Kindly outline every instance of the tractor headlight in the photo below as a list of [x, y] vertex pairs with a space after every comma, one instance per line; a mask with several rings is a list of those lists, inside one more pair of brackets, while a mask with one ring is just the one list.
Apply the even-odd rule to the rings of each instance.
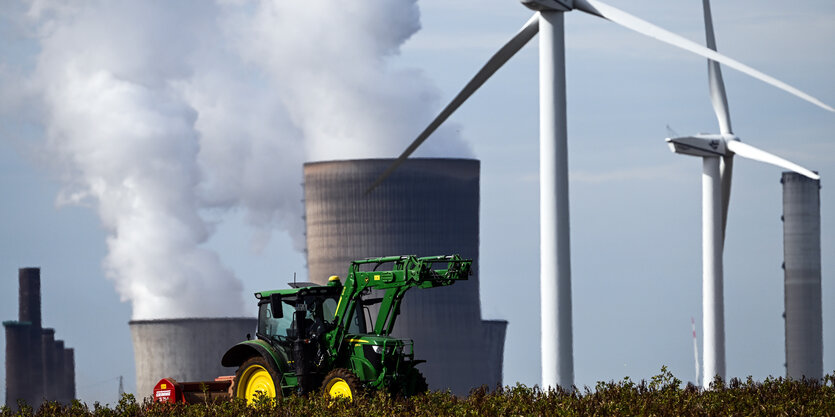
[[383, 347], [378, 345], [375, 345], [371, 346], [373, 351], [378, 354], [382, 354], [383, 350]]

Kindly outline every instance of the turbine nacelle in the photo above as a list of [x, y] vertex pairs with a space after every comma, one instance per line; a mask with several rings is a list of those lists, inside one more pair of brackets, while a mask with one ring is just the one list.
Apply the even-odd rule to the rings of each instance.
[[533, 10], [540, 11], [571, 11], [574, 7], [574, 0], [520, 0], [523, 5]]
[[686, 155], [702, 157], [725, 156], [729, 154], [726, 144], [727, 140], [739, 140], [732, 135], [712, 134], [696, 134], [698, 135], [670, 138], [665, 138], [672, 152]]
[[737, 155], [741, 157], [766, 163], [796, 172], [815, 180], [821, 178], [818, 174], [797, 164], [760, 149], [742, 142], [735, 136], [731, 134], [699, 134], [695, 135], [665, 139], [671, 150], [675, 153], [700, 157], [730, 157]]

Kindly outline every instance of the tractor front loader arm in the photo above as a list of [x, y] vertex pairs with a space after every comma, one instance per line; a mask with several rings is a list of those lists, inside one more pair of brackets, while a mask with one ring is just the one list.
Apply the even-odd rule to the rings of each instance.
[[[400, 302], [407, 291], [412, 288], [430, 288], [450, 285], [459, 280], [466, 280], [471, 273], [472, 261], [456, 255], [448, 255], [425, 257], [417, 257], [413, 255], [358, 260], [351, 263], [336, 313], [339, 323], [339, 330], [334, 341], [338, 343], [344, 336], [350, 319], [353, 315], [361, 296], [369, 289], [384, 290], [378, 315], [374, 323], [374, 333], [378, 335], [388, 335], [392, 330], [399, 311]], [[385, 264], [393, 267], [382, 270], [379, 268]]]

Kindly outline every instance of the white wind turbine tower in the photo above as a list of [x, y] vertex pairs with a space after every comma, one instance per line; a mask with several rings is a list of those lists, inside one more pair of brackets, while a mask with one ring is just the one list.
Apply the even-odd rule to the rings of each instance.
[[[711, 101], [719, 123], [721, 134], [705, 134], [665, 139], [674, 153], [703, 157], [702, 190], [703, 229], [702, 234], [703, 258], [703, 358], [704, 362], [703, 387], [709, 388], [715, 376], [726, 378], [723, 287], [723, 251], [734, 155], [740, 156], [778, 166], [801, 174], [813, 179], [819, 179], [818, 174], [786, 160], [741, 142], [732, 132], [726, 93], [719, 63], [708, 58], [708, 70]], [[716, 45], [710, 9], [709, 0], [703, 0], [707, 47], [716, 51]]]
[[630, 29], [729, 66], [834, 112], [832, 108], [804, 93], [741, 63], [656, 26], [597, 0], [520, 0], [524, 5], [536, 11], [534, 15], [513, 38], [500, 48], [456, 96], [398, 158], [365, 192], [370, 192], [381, 183], [470, 96], [537, 33], [541, 32], [539, 45], [540, 61], [540, 234], [541, 261], [540, 266], [542, 388], [559, 386], [570, 390], [574, 384], [571, 297], [566, 113], [564, 19], [564, 12], [577, 10], [609, 20]]

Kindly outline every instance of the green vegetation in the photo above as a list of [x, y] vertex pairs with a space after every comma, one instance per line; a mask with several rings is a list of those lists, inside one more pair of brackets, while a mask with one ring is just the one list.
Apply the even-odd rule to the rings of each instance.
[[332, 399], [320, 394], [306, 397], [292, 396], [278, 401], [261, 397], [248, 407], [242, 399], [211, 404], [184, 405], [138, 402], [128, 393], [112, 408], [97, 403], [90, 407], [77, 401], [65, 407], [51, 402], [35, 412], [29, 408], [17, 414], [6, 408], [0, 410], [0, 416], [135, 416], [139, 417], [164, 416], [397, 416], [405, 415], [426, 416], [548, 416], [601, 415], [778, 415], [826, 416], [835, 415], [835, 373], [828, 375], [821, 381], [796, 381], [770, 377], [763, 382], [732, 380], [726, 385], [717, 379], [712, 390], [704, 391], [692, 386], [683, 387], [680, 381], [662, 367], [662, 373], [648, 381], [634, 382], [627, 378], [618, 382], [599, 382], [596, 387], [571, 392], [555, 391], [546, 392], [520, 385], [490, 391], [483, 389], [474, 390], [467, 398], [458, 398], [450, 394], [437, 392], [409, 398], [399, 398], [377, 391], [358, 396], [353, 402], [340, 398]]

